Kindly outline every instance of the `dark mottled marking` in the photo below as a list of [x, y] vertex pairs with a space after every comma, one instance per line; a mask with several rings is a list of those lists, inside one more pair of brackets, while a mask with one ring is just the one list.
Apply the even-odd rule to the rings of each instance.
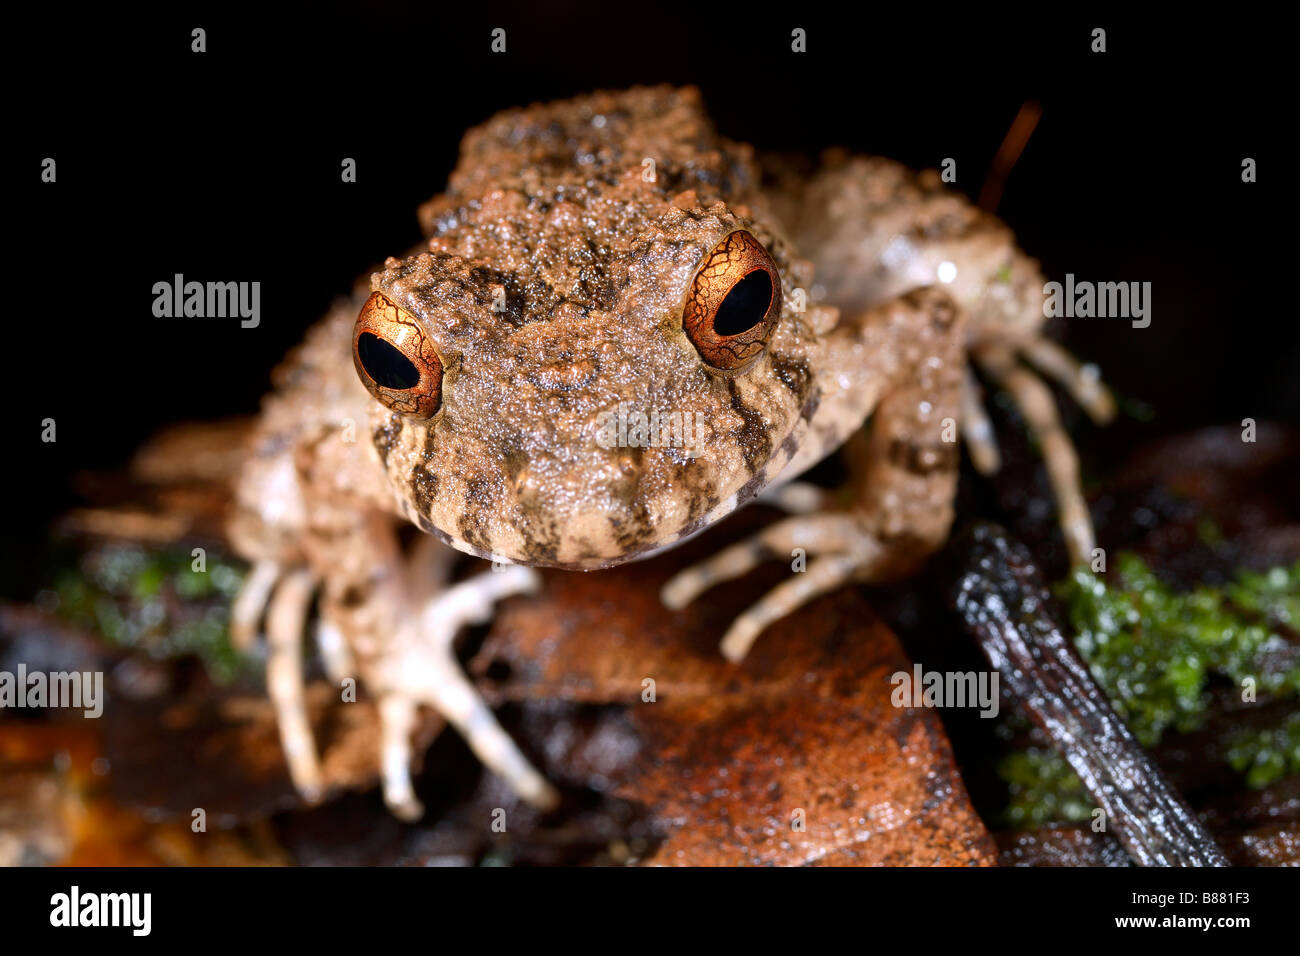
[[714, 470], [703, 465], [707, 458], [697, 458], [675, 463], [674, 472], [677, 479], [674, 484], [684, 490], [687, 499], [689, 503], [687, 522], [693, 521], [710, 510], [720, 501], [716, 487], [716, 474]]
[[[471, 295], [476, 305], [491, 310], [494, 317], [514, 327], [521, 327], [525, 322], [525, 303], [515, 275], [480, 266], [472, 269], [469, 274], [470, 282], [464, 288]], [[500, 311], [493, 310], [495, 296], [493, 286], [500, 286], [505, 294], [504, 309]]]
[[820, 406], [820, 391], [814, 391], [808, 398], [801, 412], [801, 419], [806, 422], [811, 422]]
[[512, 522], [523, 538], [521, 554], [528, 563], [553, 564], [558, 554], [558, 542], [561, 538], [554, 520], [548, 520], [549, 512], [547, 506], [536, 494], [526, 494], [516, 499], [516, 509]]
[[426, 429], [420, 463], [413, 467], [409, 484], [411, 499], [415, 504], [418, 512], [426, 516], [431, 516], [434, 502], [438, 494], [440, 483], [440, 476], [428, 469], [424, 463], [432, 459], [434, 452], [433, 444], [434, 440], [432, 429]]
[[482, 475], [471, 475], [467, 481], [465, 498], [458, 521], [458, 533], [463, 540], [479, 548], [489, 551], [493, 550], [492, 543], [487, 531], [485, 515], [492, 511], [495, 484], [489, 477]]
[[729, 379], [727, 383], [731, 407], [745, 422], [738, 435], [748, 471], [753, 473], [770, 458], [772, 447], [771, 435], [761, 413], [745, 404], [740, 395], [735, 379]]
[[489, 552], [460, 542], [453, 536], [448, 534], [437, 528], [430, 523], [429, 527], [425, 529], [427, 533], [433, 536], [438, 540], [449, 547], [459, 551], [471, 553], [478, 557], [491, 560], [494, 556]]
[[712, 490], [703, 498], [703, 507], [700, 513], [705, 514], [710, 512], [721, 503], [722, 497]]
[[922, 445], [903, 439], [894, 439], [890, 444], [887, 454], [889, 463], [897, 468], [919, 475], [927, 475], [937, 471], [947, 471], [956, 470], [958, 463], [957, 443], [953, 442], [942, 442], [935, 444]]
[[371, 587], [367, 584], [349, 584], [339, 596], [340, 604], [345, 608], [355, 608], [363, 604], [370, 597]]
[[602, 265], [609, 257], [609, 250], [596, 244], [592, 237], [587, 237], [585, 245], [585, 255], [570, 257], [575, 261], [582, 261], [582, 266], [579, 271], [578, 289], [585, 300], [584, 307], [605, 310], [613, 309], [618, 297], [618, 290], [612, 277]]
[[804, 402], [812, 385], [813, 377], [807, 363], [784, 354], [773, 351], [770, 355], [771, 365], [779, 381], [793, 393], [800, 403]]
[[647, 452], [645, 448], [633, 445], [621, 450], [633, 460], [630, 474], [614, 485], [611, 491], [625, 506], [624, 511], [618, 514], [612, 513], [607, 516], [615, 539], [623, 553], [630, 554], [642, 550], [644, 543], [655, 534], [655, 529], [642, 494], [641, 481], [643, 474], [643, 458]]
[[476, 305], [491, 310], [495, 298], [493, 288], [499, 285], [505, 292], [504, 310], [491, 313], [513, 327], [521, 327], [529, 321], [550, 314], [563, 300], [551, 285], [539, 276], [532, 276], [522, 282], [517, 274], [504, 272], [478, 265], [469, 272], [471, 284], [467, 290], [473, 297]]
[[945, 331], [951, 327], [957, 318], [957, 310], [955, 305], [948, 297], [944, 296], [935, 299], [930, 306], [930, 315], [932, 323], [938, 328]]
[[558, 547], [551, 539], [554, 535], [549, 535], [545, 538], [525, 533], [525, 541], [523, 549], [523, 559], [530, 564], [551, 564], [555, 562], [558, 555]]
[[625, 554], [633, 554], [643, 550], [647, 541], [654, 537], [656, 529], [651, 519], [650, 511], [639, 501], [630, 508], [630, 520], [626, 520], [610, 515], [609, 520], [621, 552]]
[[[710, 493], [705, 497], [692, 500], [691, 517], [677, 533], [676, 540], [683, 541], [700, 533], [710, 525], [706, 521], [706, 517], [723, 501], [722, 497], [714, 493]], [[739, 507], [739, 498], [737, 498], [737, 507]]]
[[402, 418], [396, 414], [392, 414], [386, 421], [375, 429], [372, 434], [372, 441], [385, 466], [392, 449], [396, 443], [402, 429]]
[[415, 503], [419, 513], [426, 516], [431, 515], [434, 501], [438, 493], [441, 478], [422, 463], [413, 468], [409, 487], [411, 492], [412, 499]]
[[736, 494], [736, 507], [739, 508], [765, 488], [769, 481], [766, 467], [764, 467], [746, 482]]

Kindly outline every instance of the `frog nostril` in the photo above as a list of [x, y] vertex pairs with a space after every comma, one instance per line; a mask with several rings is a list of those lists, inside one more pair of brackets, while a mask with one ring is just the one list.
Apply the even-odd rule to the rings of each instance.
[[419, 373], [413, 363], [394, 346], [373, 333], [363, 332], [357, 339], [357, 353], [362, 367], [375, 383], [385, 388], [401, 390], [413, 388], [419, 381]]

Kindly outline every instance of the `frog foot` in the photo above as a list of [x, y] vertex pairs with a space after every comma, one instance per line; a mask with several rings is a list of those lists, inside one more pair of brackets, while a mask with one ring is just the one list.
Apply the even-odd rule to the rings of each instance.
[[[421, 704], [431, 706], [456, 727], [482, 762], [501, 776], [529, 804], [546, 811], [559, 803], [559, 793], [536, 771], [497, 722], [490, 709], [461, 670], [452, 647], [460, 627], [489, 622], [495, 602], [507, 596], [537, 589], [537, 574], [529, 568], [514, 566], [480, 575], [426, 599], [410, 624], [402, 626], [365, 682], [377, 696], [381, 728], [381, 776], [386, 804], [403, 820], [419, 819], [424, 809], [414, 795], [410, 773], [412, 753], [411, 737]], [[268, 649], [267, 687], [276, 713], [281, 742], [292, 783], [305, 800], [318, 803], [324, 791], [324, 780], [306, 707], [302, 637], [319, 580], [304, 567], [286, 569], [271, 560], [257, 562], [232, 606], [231, 643], [247, 653], [255, 643], [264, 614]], [[340, 628], [322, 618], [315, 635], [327, 674], [336, 682], [357, 672]]]
[[[1098, 425], [1106, 424], [1115, 416], [1115, 400], [1101, 380], [1095, 365], [1083, 365], [1056, 343], [1042, 337], [1013, 347], [1001, 343], [976, 345], [972, 351], [973, 359], [995, 383], [1007, 391], [1026, 422], [1026, 426], [1042, 450], [1045, 467], [1058, 507], [1060, 524], [1072, 564], [1086, 564], [1091, 558], [1096, 541], [1081, 483], [1077, 453], [1060, 420], [1053, 395], [1041, 379], [1017, 359], [1024, 358], [1045, 375], [1059, 382]], [[1000, 466], [992, 431], [978, 397], [978, 387], [969, 373], [962, 402], [963, 432], [976, 469], [990, 475]]]
[[826, 510], [832, 501], [832, 496], [823, 489], [808, 482], [792, 481], [784, 484], [771, 486], [758, 495], [754, 502], [779, 509], [793, 515], [802, 515], [813, 514]]
[[302, 639], [317, 581], [310, 571], [302, 567], [284, 570], [273, 561], [260, 561], [254, 566], [232, 608], [231, 632], [232, 642], [240, 651], [249, 651], [255, 641], [264, 609], [268, 652], [266, 677], [268, 692], [276, 714], [282, 747], [292, 782], [304, 799], [316, 803], [323, 793], [323, 777], [314, 742], [305, 700]]
[[411, 737], [420, 705], [429, 705], [455, 727], [484, 765], [501, 776], [524, 801], [542, 811], [553, 809], [560, 802], [557, 790], [536, 770], [497, 721], [490, 708], [461, 669], [454, 652], [454, 639], [460, 627], [490, 622], [496, 602], [507, 596], [536, 590], [540, 579], [530, 567], [508, 566], [462, 582], [427, 600], [410, 624], [402, 626], [369, 683], [378, 697], [381, 722], [381, 762], [384, 799], [393, 814], [407, 821], [420, 818], [425, 810], [414, 794], [410, 772], [412, 757]]
[[[262, 560], [255, 563], [233, 603], [230, 624], [230, 638], [233, 648], [244, 654], [251, 653], [257, 641], [260, 623], [270, 604], [275, 587], [287, 574], [276, 561]], [[355, 671], [350, 652], [339, 629], [326, 621], [320, 621], [315, 633], [316, 643], [327, 674], [331, 680], [337, 682]], [[296, 600], [286, 604], [296, 605]], [[304, 607], [302, 613], [305, 619], [306, 611]]]
[[815, 598], [851, 581], [879, 576], [888, 566], [892, 551], [865, 530], [859, 518], [847, 513], [827, 513], [787, 518], [697, 564], [678, 572], [662, 587], [661, 600], [669, 609], [680, 610], [709, 588], [744, 575], [764, 561], [794, 554], [796, 561], [807, 555], [807, 567], [763, 596], [733, 622], [720, 643], [720, 652], [728, 659], [739, 663], [746, 655], [757, 637], [767, 626]]

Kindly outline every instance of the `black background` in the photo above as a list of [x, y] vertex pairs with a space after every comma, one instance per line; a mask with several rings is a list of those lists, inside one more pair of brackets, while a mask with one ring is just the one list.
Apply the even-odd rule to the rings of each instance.
[[[1000, 141], [1026, 99], [1042, 102], [1043, 118], [1009, 179], [999, 211], [1050, 277], [1153, 283], [1153, 322], [1141, 331], [1122, 320], [1077, 320], [1065, 340], [1078, 355], [1099, 361], [1117, 391], [1155, 406], [1161, 432], [1188, 425], [1300, 417], [1291, 235], [1275, 226], [1287, 177], [1273, 128], [1293, 121], [1280, 96], [1280, 27], [1240, 20], [1139, 20], [1131, 13], [1019, 13], [1002, 5], [956, 15], [933, 7], [831, 9], [629, 2], [532, 8], [477, 3], [451, 10], [416, 5], [316, 6], [295, 19], [264, 13], [235, 15], [216, 5], [147, 15], [124, 7], [89, 17], [47, 3], [9, 36], [11, 213], [11, 312], [4, 339], [8, 500], [1, 592], [27, 598], [43, 576], [37, 555], [51, 518], [71, 503], [71, 475], [120, 465], [147, 436], [166, 423], [254, 412], [273, 366], [355, 277], [418, 240], [415, 207], [442, 188], [464, 129], [503, 108], [604, 87], [663, 81], [699, 84], [722, 133], [767, 148], [810, 152], [837, 144], [927, 168], [955, 157], [960, 189], [975, 197]], [[192, 279], [262, 282], [262, 325], [244, 330], [237, 320], [156, 319], [151, 287], [179, 272]], [[49, 155], [58, 162], [58, 183], [40, 183], [40, 162]], [[1241, 183], [1241, 159], [1258, 159], [1260, 182]], [[1108, 52], [1090, 53], [1091, 29], [1107, 28]], [[808, 30], [808, 53], [789, 51], [794, 26]], [[358, 183], [340, 182], [342, 158], [358, 160]], [[507, 29], [507, 53], [490, 53], [491, 29]], [[207, 29], [207, 53], [189, 52], [194, 26]], [[39, 441], [46, 416], [58, 422], [57, 444]]]

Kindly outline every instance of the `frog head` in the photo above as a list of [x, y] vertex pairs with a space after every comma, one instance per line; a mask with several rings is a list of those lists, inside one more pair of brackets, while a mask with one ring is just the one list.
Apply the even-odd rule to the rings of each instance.
[[663, 169], [651, 180], [638, 163], [594, 177], [518, 175], [507, 185], [442, 202], [426, 252], [386, 262], [354, 327], [353, 352], [357, 374], [374, 399], [373, 440], [403, 510], [416, 525], [465, 552], [511, 562], [577, 568], [600, 568], [651, 554], [704, 529], [759, 492], [780, 473], [799, 447], [817, 403], [818, 324], [832, 310], [802, 307], [808, 266], [794, 259], [777, 234], [743, 205], [668, 187], [684, 178]]

